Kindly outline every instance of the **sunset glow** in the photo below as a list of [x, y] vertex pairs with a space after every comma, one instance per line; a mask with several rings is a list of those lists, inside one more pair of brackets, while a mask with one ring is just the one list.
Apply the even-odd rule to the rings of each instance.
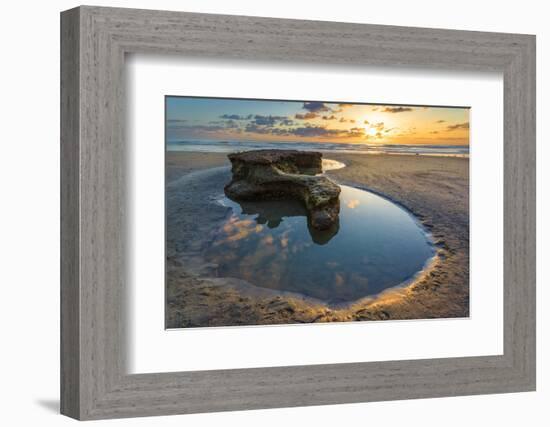
[[469, 108], [459, 107], [444, 107], [360, 104], [293, 101], [228, 99], [219, 98], [166, 97], [166, 129], [168, 141], [195, 140], [240, 141], [289, 141], [379, 144], [469, 145]]

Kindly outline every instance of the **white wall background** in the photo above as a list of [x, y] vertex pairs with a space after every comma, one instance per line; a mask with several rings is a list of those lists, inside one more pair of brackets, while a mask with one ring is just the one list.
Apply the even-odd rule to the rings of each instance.
[[[3, 369], [0, 385], [2, 407], [0, 423], [10, 426], [26, 425], [61, 426], [74, 422], [58, 414], [59, 300], [59, 11], [79, 5], [74, 1], [46, 1], [4, 2], [0, 27], [2, 44], [2, 62], [0, 68], [0, 135], [0, 192], [2, 203], [0, 209], [0, 311], [2, 330], [1, 365]], [[538, 219], [550, 217], [548, 196], [549, 168], [543, 166], [550, 160], [549, 149], [544, 142], [549, 138], [549, 127], [542, 119], [550, 115], [548, 76], [550, 72], [550, 30], [545, 3], [539, 0], [495, 1], [463, 0], [459, 2], [394, 0], [389, 2], [285, 0], [266, 2], [254, 0], [194, 0], [120, 1], [94, 1], [97, 5], [295, 18], [537, 34], [538, 76]], [[341, 425], [350, 424], [423, 426], [516, 425], [544, 426], [550, 424], [550, 371], [547, 363], [550, 338], [546, 324], [550, 317], [549, 291], [543, 285], [550, 283], [550, 274], [542, 269], [549, 256], [549, 226], [543, 221], [538, 222], [538, 392], [527, 393], [299, 408], [109, 421], [109, 425], [123, 426], [174, 425], [200, 426]]]

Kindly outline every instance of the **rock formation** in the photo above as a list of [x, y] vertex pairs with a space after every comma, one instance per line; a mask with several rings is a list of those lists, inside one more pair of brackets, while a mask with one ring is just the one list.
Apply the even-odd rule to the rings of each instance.
[[340, 187], [325, 176], [314, 176], [322, 171], [322, 154], [318, 152], [309, 152], [293, 150], [256, 150], [239, 153], [233, 153], [228, 156], [232, 164], [232, 180], [225, 188], [225, 192], [228, 197], [237, 201], [244, 201], [297, 199], [303, 202], [308, 214], [309, 223], [316, 230], [326, 230], [337, 224], [339, 213], [339, 201]]

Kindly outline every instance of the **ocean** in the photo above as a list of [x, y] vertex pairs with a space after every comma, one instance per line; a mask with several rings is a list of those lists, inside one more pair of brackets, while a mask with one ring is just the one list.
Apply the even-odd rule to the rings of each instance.
[[167, 142], [167, 151], [174, 151], [212, 152], [227, 153], [238, 151], [246, 151], [262, 149], [291, 149], [311, 151], [378, 154], [383, 153], [398, 154], [444, 156], [461, 157], [469, 157], [469, 146], [447, 145], [416, 145], [382, 144], [342, 143], [338, 143], [324, 142], [320, 143], [310, 142], [292, 142], [236, 141], [194, 140], [179, 140]]

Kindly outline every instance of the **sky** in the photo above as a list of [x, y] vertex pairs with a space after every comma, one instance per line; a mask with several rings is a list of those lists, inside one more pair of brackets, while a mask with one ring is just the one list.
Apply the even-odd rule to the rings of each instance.
[[166, 97], [166, 135], [168, 141], [203, 140], [238, 141], [281, 141], [386, 144], [469, 145], [469, 108], [337, 103], [310, 101], [251, 100], [246, 99], [176, 97]]

